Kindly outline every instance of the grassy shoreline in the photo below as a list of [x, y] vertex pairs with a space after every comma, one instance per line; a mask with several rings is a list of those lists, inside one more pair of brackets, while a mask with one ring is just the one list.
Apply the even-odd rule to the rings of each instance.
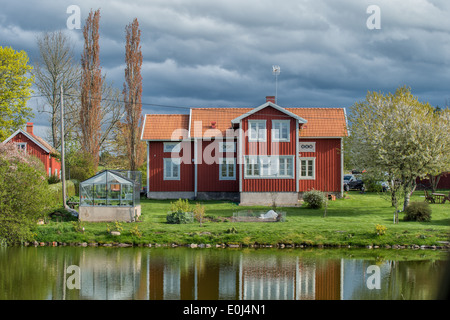
[[[142, 215], [138, 223], [120, 223], [121, 233], [118, 237], [112, 235], [106, 230], [114, 228], [114, 223], [62, 222], [51, 221], [37, 227], [35, 231], [35, 243], [53, 244], [114, 245], [126, 244], [140, 246], [156, 245], [169, 246], [191, 246], [266, 247], [370, 247], [431, 248], [447, 248], [450, 237], [450, 204], [431, 204], [432, 216], [431, 222], [420, 222], [402, 221], [398, 224], [393, 223], [393, 210], [386, 196], [374, 193], [360, 194], [356, 192], [349, 192], [346, 198], [329, 201], [325, 218], [323, 209], [310, 209], [304, 206], [297, 208], [277, 208], [286, 212], [286, 222], [229, 222], [234, 212], [240, 210], [267, 210], [272, 209], [267, 207], [242, 207], [232, 202], [218, 201], [208, 201], [200, 202], [205, 205], [207, 220], [200, 227], [199, 223], [176, 225], [166, 223], [166, 217], [171, 201], [149, 200], [141, 200]], [[377, 235], [375, 227], [377, 224], [386, 226], [387, 230], [385, 235]], [[423, 192], [419, 191], [412, 196], [412, 201], [424, 201]]]

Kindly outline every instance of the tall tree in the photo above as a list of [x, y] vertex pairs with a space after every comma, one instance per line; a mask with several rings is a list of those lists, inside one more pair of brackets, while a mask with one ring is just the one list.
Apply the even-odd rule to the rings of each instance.
[[91, 155], [94, 164], [94, 168], [97, 168], [98, 164], [101, 136], [101, 105], [103, 80], [101, 72], [99, 53], [99, 31], [100, 9], [94, 12], [90, 12], [83, 30], [84, 40], [84, 49], [81, 59], [81, 104], [79, 116], [81, 135], [81, 144], [83, 151], [87, 154]]
[[126, 35], [125, 58], [126, 65], [125, 72], [125, 79], [123, 92], [125, 111], [125, 121], [121, 127], [127, 146], [127, 153], [129, 161], [130, 170], [136, 170], [143, 163], [143, 143], [140, 139], [140, 134], [142, 127], [143, 120], [142, 111], [142, 82], [141, 69], [143, 58], [141, 50], [140, 41], [141, 32], [139, 28], [138, 20], [135, 18], [132, 23], [125, 27]]
[[59, 133], [60, 129], [60, 87], [62, 86], [65, 94], [64, 101], [65, 117], [64, 121], [66, 125], [65, 136], [68, 136], [78, 117], [74, 114], [78, 111], [76, 95], [78, 95], [78, 86], [80, 82], [80, 70], [73, 60], [73, 51], [70, 38], [66, 34], [60, 31], [42, 33], [37, 39], [39, 53], [39, 58], [34, 65], [34, 72], [37, 88], [43, 96], [46, 103], [40, 111], [48, 114], [50, 119], [51, 129], [51, 140], [54, 147], [58, 148], [60, 145]]
[[29, 58], [25, 51], [18, 52], [9, 47], [0, 47], [0, 142], [4, 140], [16, 130], [26, 123], [33, 115], [30, 107], [27, 107], [27, 102], [32, 92], [31, 87], [35, 78], [27, 74], [32, 70], [32, 66], [28, 65]]
[[419, 102], [417, 98], [413, 96], [409, 88], [401, 87], [396, 90], [395, 94], [368, 93], [365, 101], [354, 104], [351, 109], [349, 119], [351, 126], [351, 137], [348, 145], [352, 153], [352, 159], [356, 159], [358, 167], [364, 167], [367, 171], [387, 174], [390, 178], [393, 204], [396, 207], [397, 192], [404, 196], [403, 211], [408, 206], [410, 197], [416, 186], [416, 178], [425, 176], [426, 174], [447, 170], [450, 160], [450, 113], [446, 111], [438, 113], [434, 112], [434, 108], [427, 103]]

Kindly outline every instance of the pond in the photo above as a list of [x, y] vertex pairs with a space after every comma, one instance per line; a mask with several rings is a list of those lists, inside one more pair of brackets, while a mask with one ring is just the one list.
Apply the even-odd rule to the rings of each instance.
[[16, 247], [0, 248], [0, 300], [198, 300], [431, 300], [437, 298], [440, 283], [447, 266], [447, 253], [429, 250], [339, 249], [271, 249], [161, 248], [134, 247], [128, 248], [105, 247]]

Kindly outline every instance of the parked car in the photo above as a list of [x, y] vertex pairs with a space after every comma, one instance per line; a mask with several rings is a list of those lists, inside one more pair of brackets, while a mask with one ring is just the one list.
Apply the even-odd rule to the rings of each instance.
[[345, 191], [349, 191], [350, 189], [350, 188], [349, 184], [354, 182], [354, 181], [358, 180], [356, 176], [352, 174], [347, 174], [343, 176], [345, 177], [344, 178], [343, 185]]
[[347, 190], [345, 191], [352, 190], [363, 190], [364, 186], [363, 180], [361, 179], [357, 179], [355, 180], [349, 181], [349, 183], [347, 185]]

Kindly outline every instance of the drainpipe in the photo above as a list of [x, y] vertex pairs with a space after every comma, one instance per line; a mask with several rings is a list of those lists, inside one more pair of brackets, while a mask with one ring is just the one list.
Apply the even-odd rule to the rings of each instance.
[[197, 198], [198, 180], [198, 168], [197, 164], [198, 156], [198, 141], [195, 137], [194, 139], [194, 160], [193, 158], [194, 164], [194, 198]]
[[146, 195], [147, 199], [149, 197], [150, 177], [150, 172], [149, 174], [150, 166], [150, 143], [151, 142], [147, 141], [147, 175], [146, 179], [147, 191]]

